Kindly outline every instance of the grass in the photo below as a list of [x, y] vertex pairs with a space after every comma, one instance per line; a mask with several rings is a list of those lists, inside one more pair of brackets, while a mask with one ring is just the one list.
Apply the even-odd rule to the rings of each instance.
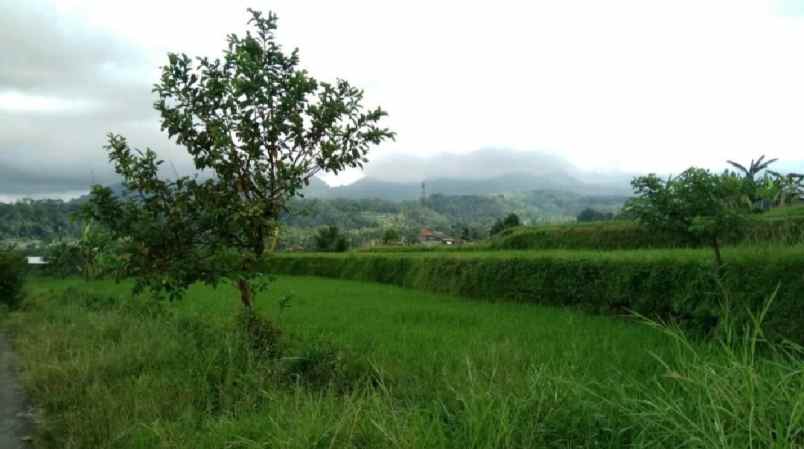
[[[585, 315], [548, 307], [471, 301], [374, 284], [335, 280], [281, 277], [259, 301], [258, 315], [270, 317], [284, 332], [278, 340], [263, 322], [247, 332], [235, 319], [239, 310], [233, 289], [194, 287], [183, 302], [158, 305], [128, 298], [127, 284], [39, 279], [32, 281], [27, 307], [2, 321], [15, 335], [16, 346], [24, 361], [26, 385], [46, 415], [36, 440], [37, 447], [348, 448], [685, 447], [801, 447], [804, 404], [804, 367], [795, 355], [771, 352], [768, 359], [756, 357], [749, 343], [727, 342], [720, 346], [689, 343], [682, 335], [627, 320]], [[292, 297], [280, 307], [279, 298]], [[252, 344], [259, 333], [261, 345]]]

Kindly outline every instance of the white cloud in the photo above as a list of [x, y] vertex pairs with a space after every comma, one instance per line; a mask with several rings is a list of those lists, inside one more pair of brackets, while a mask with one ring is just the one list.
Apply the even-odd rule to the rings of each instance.
[[417, 155], [446, 152], [466, 152], [490, 146], [546, 151], [563, 155], [582, 168], [651, 171], [680, 170], [691, 164], [717, 166], [727, 158], [746, 160], [763, 153], [788, 160], [803, 160], [804, 138], [804, 19], [795, 15], [790, 0], [665, 0], [438, 1], [251, 1], [211, 2], [147, 0], [136, 2], [105, 2], [97, 0], [69, 0], [56, 3], [58, 13], [106, 30], [142, 49], [152, 66], [140, 72], [155, 77], [155, 66], [164, 61], [164, 52], [179, 50], [196, 55], [219, 55], [227, 33], [243, 31], [246, 6], [279, 13], [280, 36], [287, 47], [300, 46], [303, 64], [322, 79], [341, 76], [366, 89], [368, 103], [381, 105], [391, 113], [387, 123], [398, 132], [397, 142], [384, 145], [378, 154], [403, 153]]
[[39, 113], [43, 114], [60, 113], [80, 113], [97, 107], [97, 103], [89, 100], [81, 99], [72, 99], [49, 96], [41, 96], [25, 94], [15, 91], [7, 91], [5, 92], [0, 92], [0, 112], [13, 113]]

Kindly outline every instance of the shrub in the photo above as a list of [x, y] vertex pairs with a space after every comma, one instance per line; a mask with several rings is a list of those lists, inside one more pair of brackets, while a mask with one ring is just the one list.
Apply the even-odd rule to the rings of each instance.
[[243, 310], [238, 317], [239, 325], [238, 327], [241, 331], [245, 341], [248, 345], [250, 350], [256, 355], [260, 357], [275, 358], [280, 356], [282, 351], [281, 341], [282, 331], [269, 320], [260, 316], [254, 310]]
[[325, 339], [309, 341], [301, 348], [297, 356], [286, 358], [283, 373], [284, 378], [290, 382], [316, 388], [333, 388], [338, 391], [345, 392], [369, 384], [375, 384], [379, 381], [376, 373], [368, 363], [357, 355], [337, 346]]
[[349, 246], [349, 243], [346, 237], [339, 230], [337, 226], [332, 225], [320, 229], [315, 236], [315, 245], [317, 250], [327, 252], [343, 252], [347, 250]]
[[48, 264], [45, 268], [45, 272], [49, 275], [64, 278], [70, 276], [77, 276], [81, 274], [84, 263], [84, 254], [77, 243], [60, 242], [51, 246], [48, 251], [47, 258]]
[[26, 270], [26, 263], [24, 258], [19, 254], [11, 249], [0, 249], [0, 303], [10, 308], [15, 308], [23, 301], [23, 287]]

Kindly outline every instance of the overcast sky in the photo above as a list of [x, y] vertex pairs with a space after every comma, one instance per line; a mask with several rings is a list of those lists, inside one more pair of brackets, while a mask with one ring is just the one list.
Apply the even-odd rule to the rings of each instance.
[[[320, 79], [344, 78], [365, 89], [368, 105], [380, 105], [391, 113], [386, 124], [398, 132], [398, 141], [378, 147], [374, 158], [422, 157], [443, 153], [464, 153], [483, 148], [506, 148], [555, 154], [582, 169], [636, 172], [681, 170], [692, 164], [717, 168], [728, 158], [747, 160], [764, 152], [795, 166], [804, 156], [804, 0], [695, 0], [371, 1], [186, 1], [0, 0], [0, 199], [31, 193], [49, 194], [80, 191], [90, 182], [109, 182], [113, 179], [102, 148], [106, 132], [124, 133], [134, 145], [155, 147], [182, 172], [191, 170], [186, 158], [161, 135], [150, 89], [169, 50], [209, 56], [220, 55], [226, 33], [245, 31], [246, 6], [279, 14], [279, 36], [286, 48], [299, 47], [303, 65]], [[395, 166], [387, 162], [371, 172], [378, 177]], [[353, 173], [335, 182], [346, 182], [359, 175]]]

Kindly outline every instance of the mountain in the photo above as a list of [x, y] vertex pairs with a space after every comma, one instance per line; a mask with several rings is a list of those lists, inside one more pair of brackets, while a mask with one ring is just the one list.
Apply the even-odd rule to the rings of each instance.
[[395, 201], [411, 200], [421, 198], [423, 182], [425, 195], [439, 194], [448, 195], [488, 195], [544, 190], [561, 191], [585, 195], [607, 195], [628, 196], [632, 193], [628, 183], [631, 177], [627, 174], [593, 173], [580, 170], [559, 156], [546, 153], [487, 148], [464, 154], [440, 154], [427, 158], [419, 158], [407, 156], [395, 156], [368, 164], [363, 178], [349, 185], [329, 187], [319, 180], [304, 191], [307, 197], [314, 198], [334, 198], [357, 199], [374, 198]]
[[629, 186], [630, 175], [623, 173], [594, 173], [580, 170], [559, 156], [542, 153], [489, 148], [463, 154], [438, 154], [429, 158], [419, 158], [407, 156], [394, 156], [367, 164], [365, 176], [352, 184], [332, 187], [318, 177], [313, 177], [302, 192], [307, 199], [379, 199], [391, 201], [407, 201], [421, 198], [423, 182], [425, 195], [490, 195], [537, 191], [558, 191], [583, 195], [601, 195], [630, 196], [632, 192]]
[[506, 175], [485, 179], [442, 178], [425, 180], [420, 182], [390, 182], [367, 176], [349, 185], [334, 187], [324, 187], [322, 180], [312, 188], [305, 189], [305, 196], [309, 198], [332, 199], [332, 198], [361, 199], [375, 198], [392, 201], [402, 201], [418, 199], [422, 196], [422, 182], [424, 183], [424, 195], [438, 194], [447, 195], [486, 195], [548, 190], [569, 192], [584, 195], [610, 195], [627, 196], [631, 193], [627, 186], [627, 182], [599, 183], [592, 184], [583, 182], [569, 175], [558, 173], [545, 176], [538, 176], [522, 173], [511, 173]]

